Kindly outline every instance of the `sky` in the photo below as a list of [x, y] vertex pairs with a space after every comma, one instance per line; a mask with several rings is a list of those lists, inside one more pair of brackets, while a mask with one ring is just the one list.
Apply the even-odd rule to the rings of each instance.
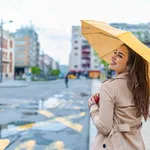
[[0, 19], [3, 19], [4, 23], [10, 20], [14, 21], [11, 23], [7, 23], [3, 26], [5, 30], [9, 30], [10, 32], [14, 32], [22, 26], [32, 25], [39, 36], [39, 41], [41, 46], [40, 51], [45, 53], [52, 57], [61, 64], [65, 65], [69, 65], [69, 55], [71, 51], [71, 30], [72, 26], [77, 25], [81, 25], [80, 20], [92, 20], [101, 21], [109, 23], [130, 23], [134, 24], [141, 23], [146, 23], [150, 22], [150, 16], [149, 18], [150, 10], [150, 0], [124, 0], [126, 1], [120, 0], [0, 0]]

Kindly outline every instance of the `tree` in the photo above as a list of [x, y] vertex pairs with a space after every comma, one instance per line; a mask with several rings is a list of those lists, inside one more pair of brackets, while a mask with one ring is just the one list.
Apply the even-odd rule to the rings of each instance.
[[41, 73], [41, 69], [37, 67], [31, 67], [31, 70], [32, 74], [37, 75], [39, 75]]
[[58, 76], [60, 74], [60, 70], [58, 69], [52, 69], [54, 70], [50, 70], [52, 71], [50, 72], [52, 76]]
[[[109, 64], [105, 61], [100, 58], [99, 59], [99, 61], [102, 65], [103, 63], [105, 67], [108, 67]], [[94, 55], [99, 57], [97, 53], [98, 52], [94, 51]]]

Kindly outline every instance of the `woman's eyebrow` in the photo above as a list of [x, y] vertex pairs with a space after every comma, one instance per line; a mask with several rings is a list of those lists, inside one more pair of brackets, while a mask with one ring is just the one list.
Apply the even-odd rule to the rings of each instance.
[[124, 56], [124, 54], [120, 52], [117, 52], [120, 54]]

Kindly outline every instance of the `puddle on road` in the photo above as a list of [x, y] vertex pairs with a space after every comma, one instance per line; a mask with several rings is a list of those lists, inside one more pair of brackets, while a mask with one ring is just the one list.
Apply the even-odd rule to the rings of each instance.
[[50, 98], [46, 99], [48, 100], [43, 100], [39, 101], [39, 109], [50, 108], [54, 108], [60, 105], [60, 100], [57, 99], [59, 98], [52, 97]]
[[[23, 121], [15, 121], [8, 124], [0, 124], [0, 138], [5, 138], [13, 135], [20, 134], [21, 131], [27, 131], [28, 132], [32, 130], [37, 130], [50, 131], [59, 131], [63, 129], [67, 128], [67, 126], [61, 123], [54, 121], [49, 121], [51, 120], [45, 121], [39, 121], [39, 120], [35, 122]], [[20, 112], [23, 116], [21, 117], [26, 117], [38, 115], [39, 114], [39, 110], [49, 109], [57, 107], [61, 107], [63, 105], [68, 106], [68, 108], [71, 108], [72, 103], [76, 101], [70, 100], [67, 101], [67, 100], [61, 98], [65, 95], [63, 94], [57, 94], [47, 99], [46, 100], [42, 99], [38, 101], [32, 101], [34, 100], [24, 102], [17, 105], [15, 108], [20, 111]], [[4, 103], [5, 104], [0, 104], [0, 110], [3, 109], [5, 109], [5, 106], [12, 106], [12, 104], [8, 104]], [[30, 128], [31, 130], [29, 130]]]
[[0, 124], [0, 138], [4, 138], [18, 134], [20, 134], [18, 133], [24, 131], [28, 130], [29, 133], [31, 130], [35, 130], [50, 131], [59, 131], [68, 127], [64, 125], [63, 124], [51, 121], [39, 121], [35, 122], [19, 121], [15, 121], [17, 122], [13, 122], [8, 124]]

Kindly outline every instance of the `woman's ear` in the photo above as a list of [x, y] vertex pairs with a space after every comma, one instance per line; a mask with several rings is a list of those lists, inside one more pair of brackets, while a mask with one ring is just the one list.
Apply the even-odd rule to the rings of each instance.
[[127, 71], [129, 71], [129, 67], [127, 65], [126, 70]]

